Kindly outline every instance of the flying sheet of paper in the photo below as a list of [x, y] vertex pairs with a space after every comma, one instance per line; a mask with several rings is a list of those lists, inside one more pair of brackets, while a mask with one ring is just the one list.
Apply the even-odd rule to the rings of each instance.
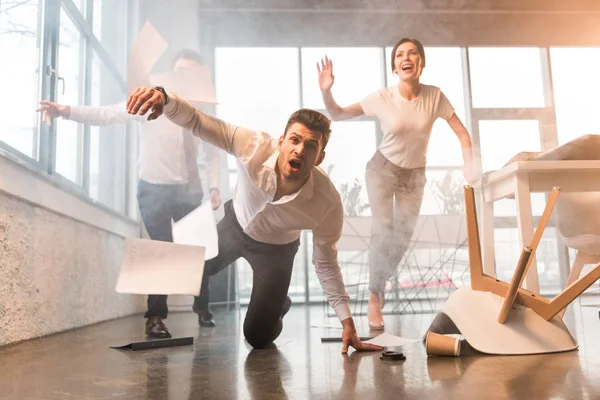
[[205, 255], [205, 260], [212, 259], [218, 255], [218, 236], [214, 217], [210, 202], [206, 202], [177, 222], [173, 224], [172, 233], [173, 231], [173, 242], [184, 245], [201, 246], [206, 248]]
[[151, 72], [156, 63], [169, 46], [165, 40], [149, 21], [146, 21], [134, 43], [132, 45], [129, 56], [127, 81], [128, 89], [130, 95], [137, 86], [148, 86]]
[[384, 347], [396, 347], [414, 343], [419, 341], [419, 339], [413, 339], [405, 338], [389, 334], [385, 332], [365, 342], [368, 343]]
[[158, 74], [151, 74], [150, 81], [152, 85], [163, 86], [168, 92], [172, 92], [180, 97], [193, 103], [217, 104], [215, 92], [211, 76], [210, 69], [204, 65], [200, 65], [192, 68], [166, 72]]
[[164, 294], [199, 295], [204, 267], [205, 247], [192, 246], [135, 238], [127, 238], [125, 244], [121, 268], [115, 290], [119, 293], [142, 294]]

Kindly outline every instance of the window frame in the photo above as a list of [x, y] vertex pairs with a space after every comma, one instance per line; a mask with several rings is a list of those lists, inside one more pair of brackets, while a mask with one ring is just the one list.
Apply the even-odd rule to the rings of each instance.
[[[126, 80], [110, 57], [108, 52], [93, 32], [93, 0], [85, 0], [82, 13], [73, 0], [41, 0], [38, 9], [39, 56], [38, 73], [38, 91], [40, 99], [57, 100], [60, 75], [59, 54], [61, 10], [64, 10], [81, 35], [80, 59], [81, 82], [78, 89], [83, 100], [83, 105], [90, 105], [92, 95], [92, 68], [95, 54], [125, 94], [127, 89]], [[129, 184], [135, 171], [129, 162], [125, 162], [125, 183], [123, 211], [120, 212], [91, 198], [90, 193], [90, 126], [82, 124], [80, 128], [77, 159], [76, 183], [56, 172], [57, 150], [56, 146], [57, 132], [56, 123], [49, 126], [42, 120], [42, 113], [37, 114], [37, 128], [33, 133], [33, 158], [23, 153], [8, 144], [0, 141], [0, 156], [21, 166], [47, 180], [62, 190], [87, 201], [107, 212], [128, 222], [140, 220], [136, 214], [134, 218], [129, 217], [132, 202], [136, 201]], [[137, 145], [128, 138], [126, 142], [126, 154], [132, 154]]]

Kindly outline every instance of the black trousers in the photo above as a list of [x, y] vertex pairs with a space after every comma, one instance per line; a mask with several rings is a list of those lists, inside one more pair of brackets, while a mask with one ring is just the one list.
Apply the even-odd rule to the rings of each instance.
[[[187, 185], [171, 185], [153, 184], [140, 180], [138, 184], [138, 189], [137, 196], [142, 219], [149, 235], [152, 240], [173, 242], [171, 220], [178, 221], [202, 204], [203, 193], [194, 193], [189, 191]], [[149, 295], [147, 302], [148, 309], [145, 315], [146, 318], [154, 316], [163, 318], [167, 318], [168, 311], [166, 295]]]
[[244, 335], [249, 344], [256, 348], [261, 348], [273, 342], [280, 335], [282, 328], [281, 315], [290, 283], [294, 259], [300, 244], [299, 239], [284, 245], [275, 245], [258, 242], [244, 233], [236, 218], [232, 202], [228, 201], [224, 204], [225, 216], [217, 225], [219, 245], [219, 255], [205, 263], [202, 286], [200, 296], [195, 298], [194, 305], [194, 311], [199, 312], [208, 309], [209, 293], [209, 277], [217, 273], [224, 268], [241, 257], [247, 260], [253, 271], [253, 284], [251, 296], [244, 324]]

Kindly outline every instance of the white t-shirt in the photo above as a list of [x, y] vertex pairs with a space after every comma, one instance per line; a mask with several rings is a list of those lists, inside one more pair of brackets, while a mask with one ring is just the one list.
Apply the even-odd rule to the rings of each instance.
[[437, 86], [421, 84], [421, 90], [416, 99], [410, 101], [401, 96], [397, 85], [379, 90], [364, 98], [360, 103], [365, 115], [370, 116], [376, 116], [380, 121], [384, 136], [379, 148], [382, 154], [392, 163], [403, 168], [418, 168], [426, 166], [426, 153], [434, 121], [439, 117], [448, 120], [454, 113], [454, 109], [446, 97]]

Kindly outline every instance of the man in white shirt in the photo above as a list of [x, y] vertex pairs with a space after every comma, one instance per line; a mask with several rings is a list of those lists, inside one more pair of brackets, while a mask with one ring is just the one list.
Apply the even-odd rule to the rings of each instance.
[[[218, 208], [221, 202], [219, 189], [220, 175], [220, 159], [219, 150], [195, 137], [189, 132], [174, 124], [164, 117], [151, 124], [143, 117], [127, 113], [124, 102], [116, 105], [101, 107], [59, 105], [49, 101], [41, 101], [40, 111], [45, 111], [44, 117], [49, 124], [52, 118], [61, 117], [81, 123], [100, 126], [135, 121], [139, 122], [138, 189], [137, 197], [142, 218], [150, 239], [172, 242], [171, 220], [178, 221], [201, 204], [204, 195], [198, 170], [196, 150], [199, 144], [203, 144], [207, 169], [208, 186], [213, 209]], [[168, 318], [167, 295], [148, 295], [148, 309], [145, 314], [147, 336], [155, 338], [167, 338], [172, 336], [162, 320]], [[201, 64], [200, 54], [192, 50], [184, 49], [177, 53], [173, 59], [173, 70], [193, 68]], [[200, 326], [215, 326], [208, 305], [199, 320]]]
[[[358, 350], [377, 350], [382, 348], [361, 342], [356, 332], [337, 256], [336, 244], [341, 236], [343, 221], [343, 209], [340, 196], [326, 174], [318, 167], [325, 155], [324, 149], [330, 136], [330, 120], [321, 113], [306, 109], [297, 110], [289, 119], [283, 135], [277, 140], [265, 133], [234, 126], [196, 110], [187, 102], [167, 93], [163, 88], [139, 88], [128, 98], [127, 107], [128, 113], [144, 115], [151, 110], [148, 120], [154, 120], [164, 113], [172, 121], [197, 136], [236, 157], [238, 165], [238, 178], [233, 200], [225, 204], [225, 216], [218, 225], [219, 255], [205, 263], [204, 277], [212, 275], [240, 257], [244, 257], [253, 268], [253, 288], [244, 324], [244, 337], [255, 348], [265, 347], [278, 337], [282, 329], [282, 319], [292, 303], [287, 295], [291, 276], [294, 257], [298, 249], [300, 233], [304, 228], [313, 230], [313, 262], [326, 297], [343, 325], [343, 353], [351, 346]], [[208, 288], [203, 282], [201, 293], [195, 300], [195, 308], [200, 310], [207, 305]]]

